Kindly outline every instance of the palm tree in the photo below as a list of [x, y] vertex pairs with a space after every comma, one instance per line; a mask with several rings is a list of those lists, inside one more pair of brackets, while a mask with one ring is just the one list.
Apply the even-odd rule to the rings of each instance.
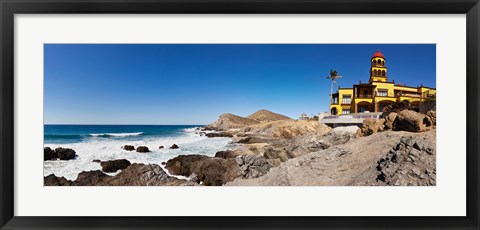
[[338, 84], [336, 81], [338, 79], [343, 77], [341, 76], [339, 76], [337, 71], [332, 69], [330, 71], [330, 76], [327, 76], [326, 78], [331, 80], [331, 86], [330, 99], [330, 103], [332, 103], [333, 86], [335, 84], [339, 85]]

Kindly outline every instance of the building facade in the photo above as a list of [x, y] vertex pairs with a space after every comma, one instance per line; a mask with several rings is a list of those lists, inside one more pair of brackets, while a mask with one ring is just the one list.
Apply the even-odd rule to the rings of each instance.
[[385, 107], [396, 102], [408, 101], [413, 106], [417, 106], [428, 98], [436, 97], [436, 89], [424, 86], [413, 87], [399, 84], [395, 84], [395, 81], [388, 81], [388, 75], [386, 63], [386, 59], [380, 51], [376, 51], [371, 58], [370, 77], [368, 83], [364, 83], [360, 82], [351, 88], [339, 88], [336, 93], [332, 94], [332, 100], [330, 103], [330, 110], [331, 114], [336, 115], [355, 113], [382, 112]]

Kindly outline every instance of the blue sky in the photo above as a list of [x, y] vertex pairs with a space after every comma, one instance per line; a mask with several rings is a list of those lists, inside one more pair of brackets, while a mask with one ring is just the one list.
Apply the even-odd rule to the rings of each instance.
[[412, 86], [424, 85], [436, 88], [436, 49], [434, 44], [396, 45], [383, 44], [379, 45], [285, 44], [274, 45], [264, 44], [212, 44], [145, 44], [133, 45], [121, 44], [117, 45], [103, 44], [45, 44], [44, 49], [44, 79], [44, 112], [45, 124], [207, 124], [216, 120], [219, 115], [226, 112], [246, 116], [260, 109], [266, 109], [295, 118], [305, 111], [308, 115], [328, 110], [330, 83], [326, 77], [331, 69], [336, 69], [343, 78], [339, 80], [340, 87], [351, 87], [355, 83], [368, 81], [371, 55], [378, 49], [385, 55], [389, 80]]

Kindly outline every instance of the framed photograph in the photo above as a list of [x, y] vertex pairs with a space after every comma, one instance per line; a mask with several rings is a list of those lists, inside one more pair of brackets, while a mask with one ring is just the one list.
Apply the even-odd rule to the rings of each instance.
[[342, 228], [361, 229], [380, 228], [479, 229], [478, 171], [479, 1], [340, 1], [169, 1], [155, 0], [142, 2], [126, 1], [2, 1], [1, 80], [1, 229], [189, 229]]

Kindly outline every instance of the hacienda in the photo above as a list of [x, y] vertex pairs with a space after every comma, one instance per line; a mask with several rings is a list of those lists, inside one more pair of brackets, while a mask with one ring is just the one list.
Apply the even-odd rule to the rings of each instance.
[[355, 113], [384, 112], [388, 105], [404, 102], [413, 107], [418, 107], [421, 103], [436, 97], [436, 89], [421, 85], [417, 87], [413, 87], [400, 84], [395, 84], [395, 81], [388, 82], [386, 59], [380, 51], [376, 51], [373, 55], [371, 59], [370, 75], [369, 82], [356, 84], [351, 88], [338, 88], [338, 92], [331, 94], [330, 111], [331, 115], [339, 115]]

